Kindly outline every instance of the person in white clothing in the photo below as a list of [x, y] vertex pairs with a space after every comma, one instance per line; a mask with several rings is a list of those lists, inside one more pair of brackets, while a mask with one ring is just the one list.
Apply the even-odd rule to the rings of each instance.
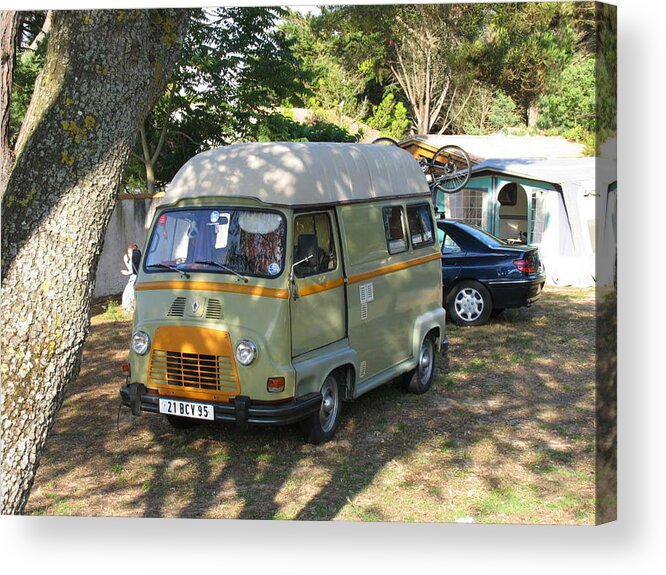
[[125, 311], [132, 312], [134, 308], [135, 300], [134, 285], [137, 277], [141, 253], [136, 244], [133, 244], [128, 246], [127, 250], [123, 258], [125, 269], [121, 270], [121, 274], [130, 276], [122, 295], [122, 306]]

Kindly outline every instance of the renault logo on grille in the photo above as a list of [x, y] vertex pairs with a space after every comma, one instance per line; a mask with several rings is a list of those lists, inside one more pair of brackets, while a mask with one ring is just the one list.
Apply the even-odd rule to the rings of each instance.
[[194, 298], [191, 305], [191, 310], [195, 315], [200, 308], [201, 306], [201, 303], [199, 299], [198, 298]]

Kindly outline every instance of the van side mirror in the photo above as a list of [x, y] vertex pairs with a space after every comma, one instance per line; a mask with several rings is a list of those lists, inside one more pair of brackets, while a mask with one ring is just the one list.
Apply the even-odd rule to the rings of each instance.
[[303, 260], [307, 260], [310, 266], [319, 267], [319, 253], [317, 236], [314, 234], [300, 234], [297, 239], [297, 249], [295, 257], [295, 261]]

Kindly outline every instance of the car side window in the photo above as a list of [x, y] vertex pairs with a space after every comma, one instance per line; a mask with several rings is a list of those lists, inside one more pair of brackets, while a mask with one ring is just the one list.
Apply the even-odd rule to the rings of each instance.
[[450, 235], [444, 232], [444, 238], [442, 242], [442, 253], [445, 254], [458, 253], [462, 251], [458, 244], [452, 239]]
[[406, 251], [408, 247], [405, 231], [403, 210], [401, 206], [383, 207], [383, 219], [387, 241], [387, 245], [389, 254], [394, 254]]
[[433, 223], [430, 209], [427, 204], [418, 204], [416, 205], [411, 205], [407, 207], [407, 218], [412, 247], [417, 248], [433, 244], [436, 240], [433, 231]]
[[294, 270], [296, 276], [300, 278], [321, 274], [336, 269], [336, 258], [335, 245], [330, 218], [325, 212], [296, 216], [294, 226], [294, 259], [298, 258], [299, 237], [315, 236], [318, 254], [317, 261], [310, 261], [297, 265]]

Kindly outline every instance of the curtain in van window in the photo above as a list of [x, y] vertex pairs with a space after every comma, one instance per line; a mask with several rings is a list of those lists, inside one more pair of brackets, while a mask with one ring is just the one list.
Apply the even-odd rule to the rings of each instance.
[[409, 230], [412, 246], [416, 248], [434, 243], [435, 240], [433, 230], [434, 227], [430, 210], [427, 204], [407, 206], [407, 217]]
[[404, 230], [403, 211], [401, 206], [391, 206], [383, 208], [383, 215], [384, 225], [387, 241], [389, 254], [396, 254], [407, 250], [407, 242]]

